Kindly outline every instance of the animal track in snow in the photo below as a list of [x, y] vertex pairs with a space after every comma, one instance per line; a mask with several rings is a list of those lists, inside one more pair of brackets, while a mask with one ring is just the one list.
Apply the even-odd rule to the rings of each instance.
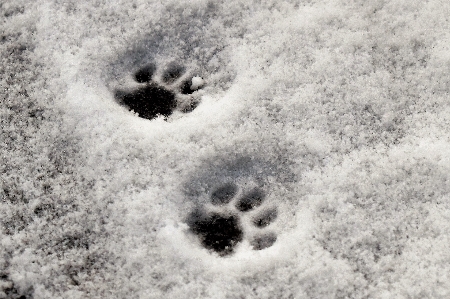
[[[233, 253], [237, 244], [244, 240], [248, 240], [254, 250], [261, 250], [272, 246], [277, 241], [277, 235], [273, 232], [264, 229], [277, 219], [277, 208], [262, 208], [266, 197], [264, 190], [259, 187], [254, 187], [241, 193], [236, 183], [225, 183], [212, 190], [209, 198], [210, 206], [206, 205], [194, 209], [187, 217], [187, 223], [190, 228], [190, 231], [197, 235], [204, 247], [217, 253], [221, 256], [225, 256]], [[251, 235], [245, 227], [244, 222], [249, 222], [249, 225], [257, 230], [257, 234]], [[250, 221], [246, 221], [248, 217]]]
[[192, 95], [204, 86], [204, 80], [200, 77], [188, 74], [186, 67], [180, 64], [174, 63], [169, 63], [158, 77], [156, 64], [152, 62], [145, 65], [140, 68], [134, 73], [133, 78], [137, 86], [129, 90], [119, 89], [115, 91], [115, 97], [121, 105], [125, 106], [131, 111], [137, 113], [139, 117], [151, 120], [160, 115], [168, 117], [176, 110], [186, 113], [195, 109], [198, 104], [198, 99]]

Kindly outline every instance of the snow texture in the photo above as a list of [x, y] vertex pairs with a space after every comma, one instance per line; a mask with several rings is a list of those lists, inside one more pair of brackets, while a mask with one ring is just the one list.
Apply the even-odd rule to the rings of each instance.
[[151, 1], [136, 0], [54, 1], [5, 0], [0, 2], [0, 185], [0, 298], [419, 298], [450, 298], [450, 97], [450, 1], [360, 0], [311, 0]]

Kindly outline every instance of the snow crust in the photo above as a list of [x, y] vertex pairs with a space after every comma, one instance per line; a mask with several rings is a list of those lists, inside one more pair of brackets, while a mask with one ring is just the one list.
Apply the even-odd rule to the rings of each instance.
[[[153, 298], [450, 298], [450, 133], [449, 91], [450, 87], [450, 1], [339, 1], [204, 1], [98, 1], [42, 1], [35, 3], [8, 1], [0, 6], [4, 18], [1, 34], [10, 37], [2, 46], [5, 53], [18, 43], [30, 42], [21, 59], [3, 60], [1, 64], [27, 69], [29, 100], [46, 109], [39, 127], [28, 121], [14, 122], [14, 106], [21, 101], [19, 84], [0, 72], [1, 85], [11, 95], [2, 107], [3, 153], [0, 256], [0, 298]], [[278, 217], [267, 229], [278, 235], [273, 247], [254, 251], [248, 239], [259, 232], [249, 221], [251, 214], [241, 216], [247, 235], [231, 256], [223, 257], [202, 247], [198, 237], [190, 231], [186, 218], [195, 207], [207, 205], [213, 189], [231, 180], [241, 188], [255, 184], [263, 185], [267, 195], [264, 205], [278, 208]], [[156, 62], [159, 74], [173, 61], [192, 71], [191, 88], [201, 102], [191, 113], [174, 112], [169, 118], [141, 119], [116, 102], [114, 91], [131, 84], [133, 72], [150, 61]], [[15, 139], [25, 151], [12, 149], [11, 131], [31, 138]], [[51, 169], [42, 177], [39, 169]], [[23, 31], [23, 39], [13, 34]]]

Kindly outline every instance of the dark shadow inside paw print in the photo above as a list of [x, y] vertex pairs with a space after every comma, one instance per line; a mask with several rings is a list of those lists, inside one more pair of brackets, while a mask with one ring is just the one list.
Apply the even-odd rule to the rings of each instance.
[[242, 212], [245, 212], [250, 210], [261, 205], [264, 199], [265, 196], [264, 191], [258, 188], [255, 188], [245, 194], [237, 201], [236, 206], [237, 209]]
[[270, 224], [277, 218], [278, 214], [277, 209], [273, 208], [265, 211], [264, 211], [255, 217], [254, 216], [253, 223], [256, 227], [262, 228], [267, 226]]
[[212, 204], [217, 205], [221, 205], [229, 203], [237, 193], [238, 189], [236, 185], [232, 183], [228, 183], [216, 189], [211, 195], [211, 200]]
[[[221, 257], [233, 253], [235, 246], [246, 237], [246, 226], [241, 226], [241, 219], [246, 217], [247, 212], [262, 205], [265, 198], [265, 193], [261, 188], [256, 187], [238, 196], [239, 190], [238, 186], [233, 183], [225, 183], [214, 189], [209, 198], [211, 205], [209, 213], [206, 209], [208, 205], [204, 207], [195, 209], [187, 218], [187, 223], [191, 231], [199, 237], [203, 246], [218, 253]], [[250, 244], [254, 250], [261, 250], [269, 247], [273, 245], [277, 239], [276, 234], [271, 232], [265, 232], [264, 228], [274, 222], [278, 215], [276, 207], [271, 208], [266, 208], [252, 216], [251, 222], [244, 221], [244, 223], [249, 223], [257, 228], [261, 229], [256, 236], [249, 239]], [[233, 198], [237, 198], [232, 204]]]
[[152, 63], [151, 63], [147, 65], [138, 70], [135, 74], [135, 78], [136, 82], [141, 83], [147, 83], [151, 81], [153, 76], [156, 71], [156, 65]]
[[202, 77], [189, 77], [182, 82], [176, 82], [185, 77], [186, 67], [176, 63], [170, 63], [162, 73], [160, 78], [163, 84], [156, 82], [155, 77], [157, 66], [153, 63], [148, 63], [137, 70], [134, 74], [134, 80], [142, 86], [131, 91], [119, 90], [115, 91], [115, 97], [119, 103], [125, 106], [131, 111], [137, 113], [139, 117], [147, 119], [152, 119], [160, 115], [167, 117], [171, 115], [176, 109], [184, 113], [190, 112], [196, 108], [199, 102], [195, 97], [189, 96], [202, 87], [204, 83]]
[[152, 119], [158, 115], [162, 115], [166, 117], [170, 116], [176, 107], [176, 102], [174, 93], [162, 87], [155, 85], [148, 85], [131, 92], [126, 92], [120, 91], [116, 92], [116, 98], [120, 100], [122, 104], [126, 106], [131, 110], [137, 113], [141, 118]]
[[187, 80], [183, 82], [181, 86], [180, 91], [182, 94], [186, 94], [186, 95], [194, 93], [197, 89], [196, 88], [192, 88], [192, 82], [191, 80]]
[[186, 69], [184, 66], [174, 63], [170, 63], [164, 72], [162, 76], [162, 78], [163, 82], [169, 84], [174, 82], [178, 79], [185, 73]]
[[200, 237], [202, 243], [205, 248], [213, 250], [222, 256], [231, 254], [236, 244], [242, 240], [243, 234], [242, 230], [240, 226], [238, 217], [234, 215], [222, 215], [218, 213], [205, 213], [204, 211], [196, 210], [188, 216], [188, 223], [192, 231]]
[[250, 243], [254, 250], [261, 250], [267, 248], [271, 246], [276, 242], [277, 238], [277, 236], [273, 233], [269, 232], [271, 233], [266, 233], [255, 237]]

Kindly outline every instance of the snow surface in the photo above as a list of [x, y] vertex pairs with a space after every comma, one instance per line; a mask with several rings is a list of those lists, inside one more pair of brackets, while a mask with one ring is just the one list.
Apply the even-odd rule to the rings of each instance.
[[[234, 0], [223, 2], [206, 0], [170, 1], [117, 0], [113, 1], [43, 1], [7, 0], [0, 3], [1, 170], [0, 209], [0, 298], [450, 298], [450, 97], [450, 1], [359, 0], [287, 1]], [[260, 184], [266, 192], [265, 208], [275, 207], [279, 215], [267, 229], [278, 237], [274, 245], [262, 250], [253, 250], [250, 239], [260, 231], [250, 224], [251, 213], [243, 215], [244, 240], [238, 244], [233, 255], [221, 256], [203, 247], [187, 225], [187, 217], [196, 207], [209, 205], [209, 195], [217, 186], [232, 181], [242, 190]], [[177, 62], [190, 72], [200, 103], [191, 113], [174, 112], [169, 118], [142, 119], [115, 101], [114, 90], [136, 88], [132, 73], [151, 60], [157, 65], [157, 79], [166, 65]]]

